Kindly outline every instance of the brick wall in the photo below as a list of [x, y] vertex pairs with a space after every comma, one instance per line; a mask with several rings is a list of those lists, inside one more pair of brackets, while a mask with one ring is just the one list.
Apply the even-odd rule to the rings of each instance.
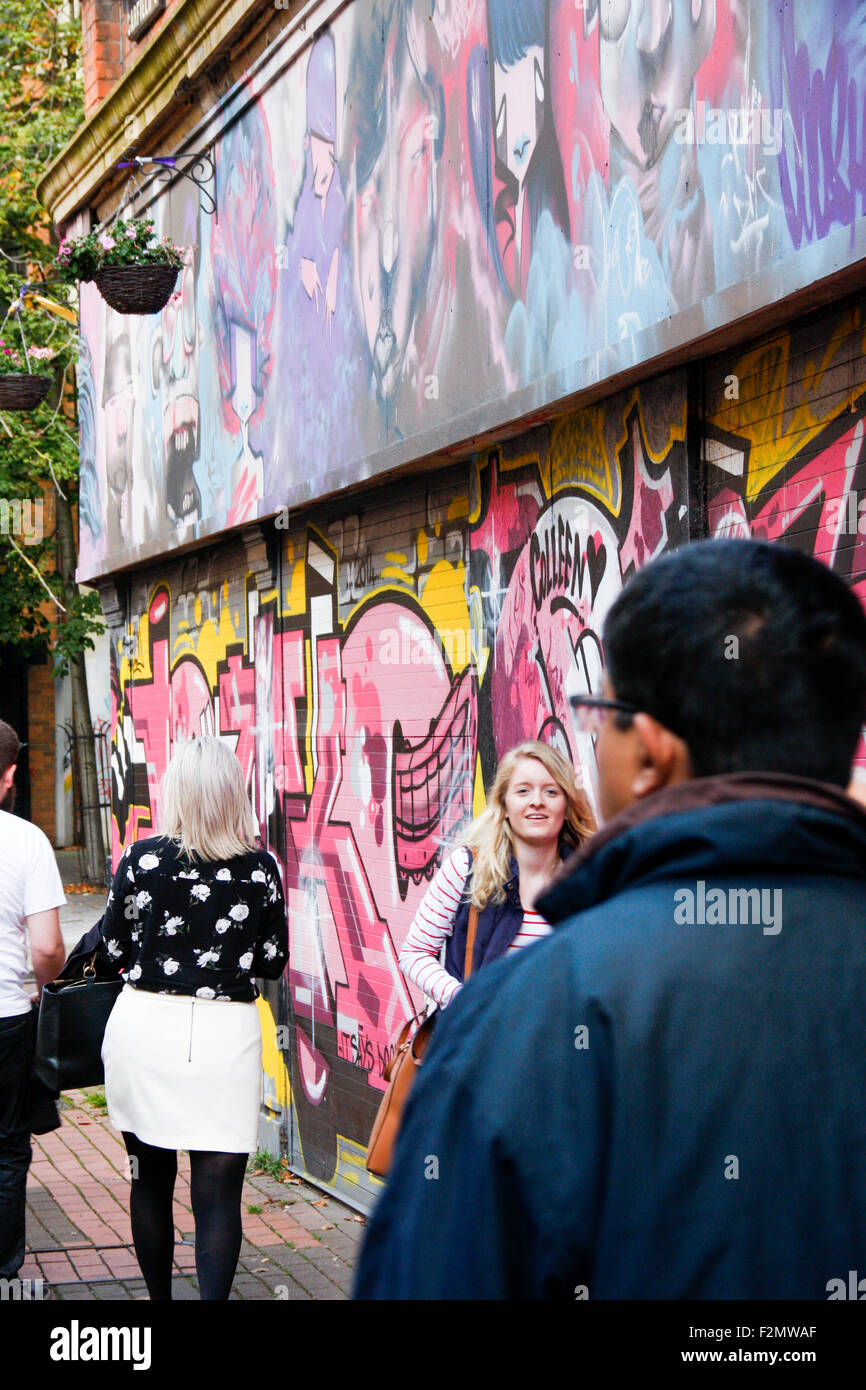
[[125, 12], [119, 0], [82, 0], [81, 9], [84, 80], [85, 112], [88, 117], [114, 86], [122, 74], [121, 32], [125, 27]]
[[55, 793], [55, 768], [54, 685], [51, 662], [47, 660], [41, 664], [31, 664], [28, 668], [29, 741], [29, 758], [31, 801], [31, 820], [43, 830], [54, 845], [56, 837]]

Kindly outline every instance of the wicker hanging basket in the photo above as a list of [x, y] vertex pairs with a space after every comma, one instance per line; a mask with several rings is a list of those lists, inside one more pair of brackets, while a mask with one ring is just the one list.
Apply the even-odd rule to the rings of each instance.
[[100, 293], [109, 306], [120, 313], [145, 315], [159, 312], [168, 302], [174, 289], [179, 272], [175, 267], [163, 265], [125, 265], [104, 267], [95, 273], [94, 279]]
[[21, 411], [33, 409], [45, 399], [51, 386], [51, 378], [43, 374], [9, 373], [0, 375], [0, 409], [4, 410]]

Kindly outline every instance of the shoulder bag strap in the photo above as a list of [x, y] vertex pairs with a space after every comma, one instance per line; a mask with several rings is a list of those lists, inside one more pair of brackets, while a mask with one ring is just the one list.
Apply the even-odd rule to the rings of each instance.
[[467, 931], [463, 978], [465, 983], [472, 973], [475, 940], [479, 914], [479, 909], [473, 904], [469, 913]]

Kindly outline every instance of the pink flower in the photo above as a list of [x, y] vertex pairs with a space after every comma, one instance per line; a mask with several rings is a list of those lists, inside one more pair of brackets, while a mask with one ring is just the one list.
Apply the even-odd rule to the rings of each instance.
[[128, 226], [125, 233], [128, 239], [135, 239], [137, 232], [135, 226]]
[[98, 239], [102, 247], [107, 251], [113, 249], [116, 245], [114, 238], [107, 233], [102, 233]]

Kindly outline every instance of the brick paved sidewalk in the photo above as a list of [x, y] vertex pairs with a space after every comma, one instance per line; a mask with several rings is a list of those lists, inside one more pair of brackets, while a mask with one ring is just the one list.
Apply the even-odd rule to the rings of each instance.
[[[148, 1297], [131, 1244], [128, 1208], [127, 1155], [119, 1135], [111, 1129], [98, 1103], [101, 1091], [72, 1092], [63, 1098], [62, 1126], [51, 1134], [33, 1137], [33, 1160], [28, 1181], [27, 1257], [19, 1277], [44, 1280], [43, 1297], [61, 1300], [139, 1300]], [[349, 1297], [354, 1263], [364, 1228], [363, 1219], [339, 1202], [289, 1174], [284, 1182], [262, 1172], [247, 1175], [242, 1200], [244, 1239], [231, 1299], [337, 1300]], [[177, 1238], [173, 1298], [197, 1299], [189, 1186], [189, 1159], [180, 1155], [174, 1207]]]

